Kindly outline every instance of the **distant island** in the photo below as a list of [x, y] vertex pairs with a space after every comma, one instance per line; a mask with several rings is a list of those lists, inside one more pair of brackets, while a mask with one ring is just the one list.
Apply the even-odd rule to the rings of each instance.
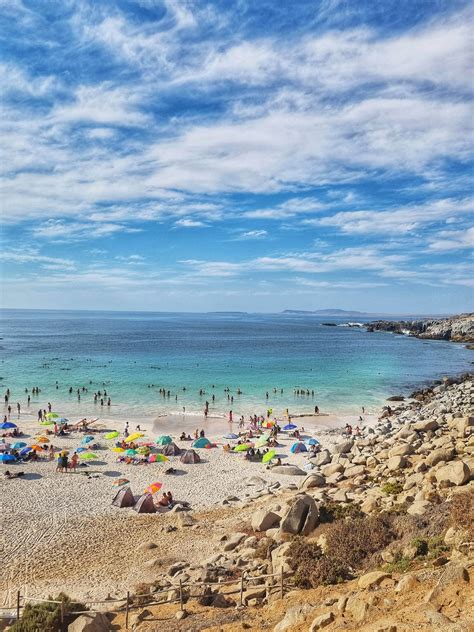
[[339, 309], [333, 308], [335, 309], [308, 310], [295, 310], [289, 309], [281, 311], [284, 314], [308, 314], [322, 316], [349, 317], [370, 317], [376, 315], [374, 314], [364, 312]]

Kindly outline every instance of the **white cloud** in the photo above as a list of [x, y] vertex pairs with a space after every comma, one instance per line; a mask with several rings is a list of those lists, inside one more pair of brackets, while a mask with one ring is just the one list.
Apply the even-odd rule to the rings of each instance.
[[203, 222], [199, 220], [195, 220], [190, 218], [184, 218], [177, 220], [174, 225], [177, 227], [192, 228], [199, 227], [203, 227], [207, 225]]
[[453, 231], [441, 231], [436, 234], [434, 238], [431, 239], [428, 245], [429, 249], [438, 252], [443, 252], [457, 250], [472, 249], [474, 246], [474, 228], [471, 227], [465, 230]]
[[32, 228], [32, 233], [34, 237], [47, 239], [53, 241], [76, 241], [103, 238], [111, 236], [117, 233], [128, 232], [141, 232], [136, 228], [132, 228], [113, 223], [85, 222], [67, 222], [60, 220], [50, 220]]
[[268, 231], [261, 229], [263, 230], [254, 230], [245, 232], [240, 234], [237, 238], [237, 239], [242, 240], [247, 240], [260, 239], [264, 238], [268, 236]]

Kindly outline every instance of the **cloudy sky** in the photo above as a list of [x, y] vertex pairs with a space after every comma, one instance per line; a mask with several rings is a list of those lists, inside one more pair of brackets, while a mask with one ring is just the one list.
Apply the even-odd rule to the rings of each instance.
[[227, 310], [278, 311], [285, 308], [314, 309], [336, 307], [375, 311], [440, 313], [472, 309], [472, 104], [472, 14], [467, 1], [455, 0], [133, 0], [0, 0], [2, 31], [1, 91], [2, 183], [1, 187], [3, 305], [11, 307], [171, 310]]

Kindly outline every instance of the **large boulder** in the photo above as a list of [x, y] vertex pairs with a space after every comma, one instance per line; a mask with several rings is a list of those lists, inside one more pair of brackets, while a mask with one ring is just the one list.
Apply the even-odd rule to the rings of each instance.
[[349, 440], [344, 440], [335, 444], [331, 447], [331, 452], [334, 454], [345, 454], [350, 452], [352, 448], [354, 443], [352, 439], [347, 439]]
[[407, 456], [413, 453], [413, 448], [410, 444], [406, 443], [402, 443], [402, 444], [395, 445], [394, 447], [389, 450], [388, 455], [389, 457], [400, 456]]
[[300, 489], [309, 489], [317, 487], [321, 487], [326, 484], [325, 477], [317, 473], [311, 473], [300, 483]]
[[294, 465], [288, 465], [284, 466], [282, 465], [280, 466], [276, 466], [271, 468], [271, 472], [277, 474], [281, 474], [295, 476], [304, 476], [308, 473]]
[[291, 542], [286, 542], [271, 551], [271, 561], [272, 565], [273, 573], [278, 574], [282, 571], [285, 573], [292, 571], [287, 560], [289, 550], [291, 546]]
[[454, 456], [454, 450], [451, 448], [439, 448], [429, 453], [426, 458], [426, 462], [429, 466], [433, 466], [440, 462], [444, 461], [447, 462], [452, 460]]
[[81, 615], [72, 622], [68, 627], [68, 632], [109, 632], [110, 628], [110, 623], [107, 617], [102, 613], [88, 613]]
[[387, 464], [388, 470], [394, 472], [395, 472], [403, 468], [407, 467], [408, 463], [407, 459], [403, 456], [394, 456], [390, 458], [389, 457]]
[[360, 577], [358, 581], [358, 588], [363, 589], [371, 589], [378, 586], [385, 580], [390, 579], [391, 575], [383, 572], [378, 571], [374, 571], [365, 574]]
[[436, 420], [430, 419], [432, 420], [423, 420], [418, 422], [413, 425], [413, 429], [416, 431], [421, 432], [435, 431], [439, 428], [439, 424]]
[[291, 632], [295, 627], [304, 622], [304, 621], [307, 616], [315, 607], [308, 604], [303, 604], [291, 607], [287, 610], [284, 618], [274, 627], [273, 632]]
[[459, 486], [464, 484], [470, 480], [470, 469], [467, 464], [462, 461], [457, 461], [448, 464], [440, 468], [435, 474], [436, 479], [438, 483], [444, 486]]
[[280, 529], [282, 533], [288, 533], [296, 535], [307, 535], [316, 528], [319, 522], [319, 510], [313, 498], [307, 494], [302, 493], [295, 496], [290, 502], [291, 503], [281, 522]]
[[315, 456], [310, 458], [310, 462], [317, 466], [322, 466], [327, 464], [331, 462], [331, 456], [329, 450], [325, 449], [319, 453]]
[[336, 473], [340, 473], [344, 472], [344, 467], [342, 464], [338, 463], [331, 463], [327, 465], [326, 465], [321, 468], [322, 473], [325, 477], [330, 476]]
[[278, 525], [280, 521], [280, 516], [272, 511], [260, 510], [253, 513], [251, 520], [251, 526], [253, 530], [258, 532], [265, 531], [269, 529]]
[[451, 561], [446, 567], [435, 586], [426, 596], [425, 601], [434, 605], [439, 608], [450, 603], [455, 603], [460, 596], [466, 592], [470, 579], [467, 569], [457, 562]]

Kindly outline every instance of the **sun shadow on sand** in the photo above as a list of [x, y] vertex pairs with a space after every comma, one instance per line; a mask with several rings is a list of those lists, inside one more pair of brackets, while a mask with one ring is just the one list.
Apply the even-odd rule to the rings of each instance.
[[40, 474], [36, 473], [29, 472], [31, 473], [25, 473], [24, 477], [23, 475], [24, 480], [36, 480], [41, 479], [44, 477]]
[[118, 471], [105, 471], [101, 473], [104, 474], [102, 475], [109, 477], [113, 477], [115, 478], [122, 475], [122, 472]]

